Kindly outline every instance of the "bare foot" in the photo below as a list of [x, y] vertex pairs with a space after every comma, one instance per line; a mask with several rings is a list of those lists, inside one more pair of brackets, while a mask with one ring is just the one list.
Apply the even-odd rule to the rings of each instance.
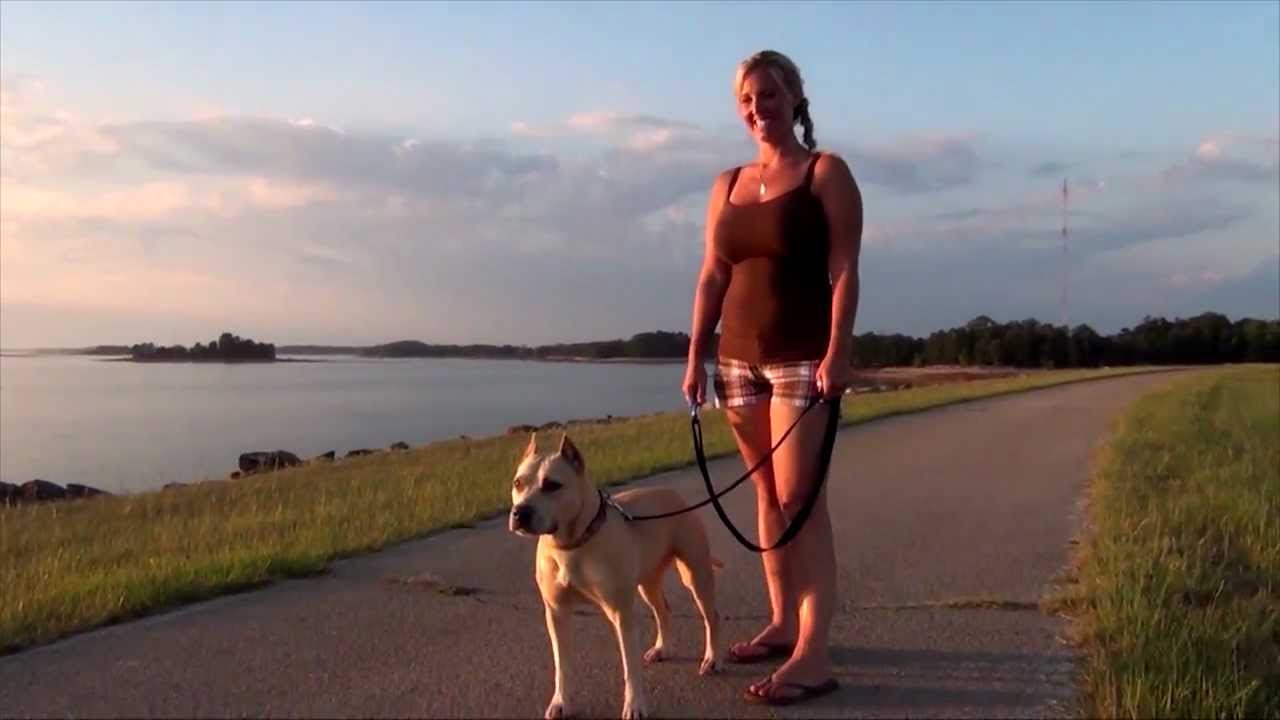
[[774, 624], [770, 624], [750, 641], [738, 642], [730, 647], [730, 659], [735, 662], [742, 663], [757, 662], [778, 657], [786, 657], [790, 655], [795, 642], [795, 632]]

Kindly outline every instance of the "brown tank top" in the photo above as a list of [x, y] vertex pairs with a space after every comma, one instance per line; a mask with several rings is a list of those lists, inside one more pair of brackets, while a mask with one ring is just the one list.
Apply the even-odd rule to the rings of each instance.
[[735, 168], [715, 230], [715, 251], [733, 269], [722, 307], [718, 356], [750, 363], [781, 362], [822, 359], [828, 346], [831, 320], [832, 289], [828, 267], [829, 229], [821, 200], [811, 192], [811, 185], [818, 154], [814, 155], [799, 187], [766, 201], [749, 205], [736, 205], [728, 200], [742, 167]]

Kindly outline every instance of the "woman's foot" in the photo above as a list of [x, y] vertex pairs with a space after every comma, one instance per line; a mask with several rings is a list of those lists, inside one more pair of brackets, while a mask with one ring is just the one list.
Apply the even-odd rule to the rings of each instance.
[[795, 632], [789, 632], [780, 626], [771, 624], [762, 631], [752, 640], [736, 643], [729, 648], [729, 658], [731, 662], [743, 664], [760, 662], [781, 657], [789, 657], [794, 647], [795, 641]]

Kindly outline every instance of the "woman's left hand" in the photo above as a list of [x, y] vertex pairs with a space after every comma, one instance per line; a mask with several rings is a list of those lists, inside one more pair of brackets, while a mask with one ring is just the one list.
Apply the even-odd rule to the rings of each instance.
[[852, 378], [851, 360], [847, 353], [828, 353], [818, 366], [815, 379], [819, 393], [826, 399], [837, 398], [841, 396], [850, 385]]

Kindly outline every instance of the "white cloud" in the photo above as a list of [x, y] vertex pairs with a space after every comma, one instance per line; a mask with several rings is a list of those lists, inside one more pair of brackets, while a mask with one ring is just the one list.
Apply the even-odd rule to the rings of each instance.
[[1205, 136], [1186, 160], [1172, 165], [1162, 173], [1162, 179], [1168, 183], [1193, 182], [1200, 180], [1224, 180], [1254, 184], [1280, 184], [1280, 129], [1276, 134], [1247, 133], [1235, 131], [1216, 132]]
[[[6, 304], [5, 344], [24, 323], [11, 307], [56, 307], [69, 316], [109, 309], [121, 316], [154, 316], [156, 297], [165, 297], [168, 314], [233, 325], [252, 315], [275, 342], [340, 338], [369, 343], [405, 336], [444, 342], [543, 342], [687, 327], [694, 275], [702, 252], [704, 203], [717, 172], [752, 159], [752, 147], [740, 133], [714, 133], [678, 120], [618, 112], [584, 112], [543, 128], [516, 122], [510, 140], [458, 142], [329, 128], [320, 119], [284, 120], [223, 114], [192, 120], [102, 124], [30, 102], [11, 104], [6, 84], [4, 124], [24, 131], [0, 138], [5, 174], [0, 181], [0, 299]], [[1046, 319], [1054, 317], [1061, 198], [1055, 187], [1031, 193], [998, 192], [984, 185], [982, 145], [972, 135], [939, 134], [835, 148], [849, 160], [868, 200], [861, 323], [917, 333], [1010, 306]], [[1072, 261], [1097, 303], [1135, 295], [1130, 285], [1187, 293], [1231, 285], [1242, 267], [1256, 262], [1255, 247], [1228, 254], [1239, 266], [1186, 252], [1249, 227], [1257, 206], [1248, 199], [1215, 194], [1224, 158], [1264, 164], [1271, 145], [1217, 134], [1205, 137], [1186, 162], [1216, 167], [1171, 184], [1162, 178], [1106, 178], [1072, 183]], [[548, 138], [566, 139], [577, 153], [530, 149]], [[964, 208], [950, 191], [969, 187], [982, 204]], [[41, 332], [34, 319], [23, 332]]]

